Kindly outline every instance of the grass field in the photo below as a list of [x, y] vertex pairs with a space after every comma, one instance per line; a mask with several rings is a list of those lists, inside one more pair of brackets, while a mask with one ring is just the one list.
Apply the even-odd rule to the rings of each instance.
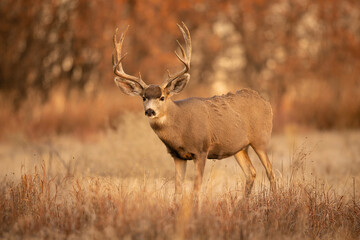
[[0, 145], [1, 175], [0, 190], [0, 237], [6, 239], [219, 239], [359, 239], [360, 229], [360, 130], [321, 132], [306, 132], [291, 128], [273, 135], [269, 151], [277, 179], [278, 191], [271, 195], [265, 172], [254, 152], [249, 153], [257, 172], [254, 192], [247, 201], [243, 196], [245, 177], [233, 158], [207, 163], [199, 206], [194, 205], [191, 195], [192, 183], [194, 176], [193, 162], [189, 162], [185, 194], [181, 200], [174, 202], [174, 165], [164, 146], [152, 131], [142, 114], [126, 114], [120, 120], [117, 130], [107, 130], [92, 140], [81, 141], [69, 136], [50, 137], [42, 140], [31, 141], [20, 135], [9, 136]]

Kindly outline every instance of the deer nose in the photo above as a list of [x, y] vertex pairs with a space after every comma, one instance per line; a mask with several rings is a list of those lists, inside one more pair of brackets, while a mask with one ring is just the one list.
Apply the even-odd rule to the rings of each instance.
[[145, 113], [146, 116], [151, 117], [152, 115], [155, 116], [155, 111], [152, 109], [150, 108], [146, 110]]

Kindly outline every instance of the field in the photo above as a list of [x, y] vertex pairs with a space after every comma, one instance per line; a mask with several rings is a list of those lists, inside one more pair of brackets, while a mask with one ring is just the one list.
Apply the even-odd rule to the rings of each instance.
[[[196, 1], [154, 0], [149, 1], [23, 0], [1, 0], [0, 8], [0, 239], [302, 239], [360, 239], [360, 6], [357, 0], [298, 0], [267, 1], [251, 0]], [[151, 129], [144, 114], [142, 99], [125, 95], [114, 85], [113, 40], [118, 27], [117, 39], [130, 27], [123, 46], [120, 64], [114, 66], [132, 76], [138, 76], [149, 85], [160, 84], [181, 70], [185, 63], [173, 53], [185, 55], [178, 43], [190, 48], [189, 37], [183, 37], [176, 24], [186, 24], [191, 36], [191, 52], [186, 50], [186, 71], [192, 76], [186, 88], [171, 99], [176, 100], [192, 97], [209, 97], [246, 88], [254, 89], [271, 104], [273, 112], [273, 133], [268, 152], [276, 176], [277, 192], [271, 192], [263, 166], [251, 149], [249, 153], [258, 175], [250, 198], [244, 197], [245, 177], [234, 158], [207, 162], [200, 197], [195, 201], [192, 192], [195, 176], [193, 161], [188, 162], [184, 194], [180, 197], [174, 195], [174, 164], [165, 147]], [[173, 82], [168, 86], [181, 87], [178, 83]], [[137, 87], [133, 82], [127, 91]]]
[[233, 158], [207, 163], [201, 197], [197, 206], [191, 198], [192, 180], [194, 176], [193, 163], [189, 161], [185, 193], [182, 199], [174, 200], [174, 165], [164, 146], [152, 131], [142, 114], [128, 113], [121, 117], [118, 128], [104, 131], [98, 136], [86, 141], [64, 135], [41, 140], [29, 140], [20, 134], [7, 137], [0, 146], [1, 169], [0, 196], [0, 238], [6, 239], [220, 239], [358, 239], [360, 234], [360, 130], [354, 130], [321, 132], [301, 131], [293, 127], [273, 135], [269, 151], [277, 179], [278, 191], [271, 194], [264, 170], [254, 153], [249, 152], [258, 173], [254, 191], [248, 200], [244, 198], [243, 190], [245, 181], [242, 171]]

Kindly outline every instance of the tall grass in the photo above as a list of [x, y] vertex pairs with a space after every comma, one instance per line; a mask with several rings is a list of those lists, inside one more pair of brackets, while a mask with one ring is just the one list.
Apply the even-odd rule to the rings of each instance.
[[45, 164], [30, 173], [23, 173], [18, 180], [3, 179], [0, 185], [0, 237], [7, 239], [14, 238], [21, 239], [40, 238], [61, 239], [65, 238], [100, 239], [255, 239], [357, 239], [360, 234], [360, 202], [354, 186], [354, 193], [341, 195], [331, 188], [322, 183], [322, 179], [312, 178], [296, 181], [291, 178], [279, 178], [278, 183], [278, 191], [271, 194], [265, 184], [261, 184], [248, 200], [243, 197], [243, 188], [241, 182], [231, 189], [223, 187], [220, 191], [214, 191], [209, 187], [204, 187], [198, 206], [193, 204], [190, 188], [185, 192], [181, 200], [174, 201], [173, 184], [161, 179], [149, 179], [145, 177], [134, 180], [101, 177], [51, 178], [47, 175]]

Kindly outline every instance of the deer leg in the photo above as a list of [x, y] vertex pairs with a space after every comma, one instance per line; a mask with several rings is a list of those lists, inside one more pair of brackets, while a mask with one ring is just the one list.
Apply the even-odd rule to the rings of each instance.
[[187, 162], [186, 160], [178, 159], [179, 158], [174, 158], [175, 166], [175, 193], [178, 195], [182, 193], [183, 187], [183, 183], [185, 178]]
[[256, 177], [256, 171], [252, 164], [250, 160], [247, 152], [247, 148], [235, 154], [235, 158], [238, 163], [242, 169], [244, 173], [246, 178], [245, 195], [247, 198], [250, 194], [253, 186], [254, 181]]
[[267, 176], [270, 182], [270, 186], [272, 191], [275, 192], [276, 190], [276, 186], [274, 174], [272, 170], [272, 166], [271, 162], [270, 162], [267, 154], [266, 151], [261, 148], [259, 148], [252, 146], [256, 153], [260, 159], [266, 171]]
[[206, 156], [202, 156], [197, 158], [196, 158], [194, 162], [195, 162], [195, 167], [196, 175], [194, 185], [194, 190], [197, 197], [199, 196], [204, 172], [206, 160]]

